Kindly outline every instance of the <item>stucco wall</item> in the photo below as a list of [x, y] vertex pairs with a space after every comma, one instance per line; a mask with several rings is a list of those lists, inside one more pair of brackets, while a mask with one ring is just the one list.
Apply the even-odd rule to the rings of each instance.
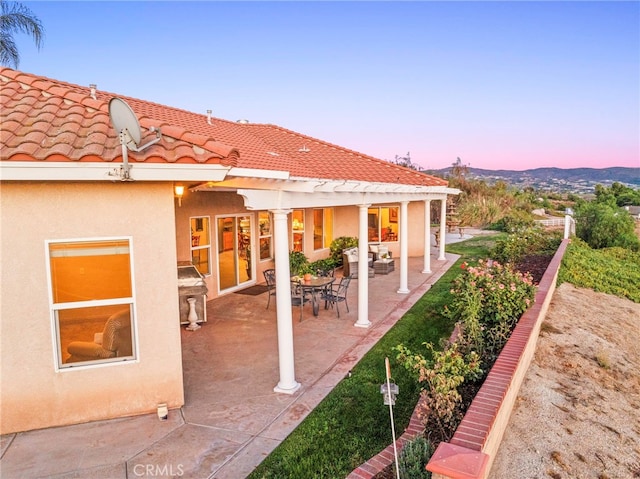
[[[153, 412], [159, 403], [167, 403], [171, 409], [184, 403], [176, 271], [173, 185], [124, 182], [85, 184], [49, 184], [34, 182], [4, 183], [0, 184], [1, 224], [1, 357], [1, 434], [6, 433], [129, 415]], [[131, 236], [133, 240], [133, 254], [138, 346], [138, 361], [56, 372], [51, 314], [48, 300], [45, 240], [89, 238]]]
[[[218, 296], [218, 282], [216, 268], [216, 249], [215, 220], [217, 215], [227, 215], [246, 214], [253, 217], [254, 226], [253, 243], [253, 250], [257, 252], [257, 211], [249, 211], [245, 209], [242, 197], [233, 192], [190, 192], [186, 190], [181, 202], [181, 206], [176, 206], [177, 259], [181, 262], [191, 262], [191, 242], [190, 217], [209, 216], [212, 242], [212, 274], [205, 277], [208, 290], [207, 298], [212, 299]], [[408, 229], [409, 233], [408, 248], [408, 256], [422, 256], [424, 247], [424, 201], [416, 201], [408, 204]], [[349, 236], [358, 237], [359, 210], [357, 206], [334, 207], [333, 237]], [[312, 261], [330, 256], [330, 249], [313, 250], [313, 209], [308, 207], [305, 211], [305, 238], [304, 253]], [[263, 270], [274, 267], [273, 260], [262, 261], [256, 260], [255, 265], [255, 283], [264, 283]], [[398, 241], [387, 243], [393, 255], [398, 258], [400, 252], [400, 245]], [[400, 206], [397, 202], [371, 206]], [[291, 231], [291, 215], [289, 215], [289, 231]], [[439, 204], [439, 201], [434, 201], [433, 204]], [[434, 238], [430, 238], [433, 244]]]

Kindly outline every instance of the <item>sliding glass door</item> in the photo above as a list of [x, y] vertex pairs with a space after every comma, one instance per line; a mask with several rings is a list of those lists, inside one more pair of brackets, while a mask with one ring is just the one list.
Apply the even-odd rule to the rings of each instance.
[[220, 217], [216, 219], [218, 259], [218, 274], [220, 291], [234, 289], [243, 284], [252, 282], [253, 278], [252, 257], [252, 215], [230, 215]]

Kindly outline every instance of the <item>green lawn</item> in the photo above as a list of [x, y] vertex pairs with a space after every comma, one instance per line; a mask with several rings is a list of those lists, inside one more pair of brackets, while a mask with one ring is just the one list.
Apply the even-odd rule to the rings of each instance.
[[383, 449], [392, 442], [388, 407], [384, 406], [379, 389], [385, 379], [384, 358], [390, 358], [393, 380], [401, 388], [394, 410], [395, 427], [398, 434], [405, 430], [419, 397], [418, 385], [401, 366], [396, 363], [392, 348], [401, 343], [414, 350], [423, 350], [422, 343], [427, 342], [438, 344], [440, 339], [449, 336], [454, 325], [441, 314], [448, 297], [452, 281], [459, 274], [461, 262], [486, 257], [498, 234], [489, 238], [479, 237], [448, 246], [447, 250], [463, 257], [408, 311], [355, 366], [350, 377], [344, 379], [334, 389], [285, 440], [253, 471], [249, 478], [343, 478], [358, 466]]

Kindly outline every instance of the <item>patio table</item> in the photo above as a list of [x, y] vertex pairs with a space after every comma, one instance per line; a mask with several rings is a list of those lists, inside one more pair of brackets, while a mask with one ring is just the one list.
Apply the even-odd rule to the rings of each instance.
[[292, 277], [292, 281], [298, 283], [303, 290], [303, 294], [307, 292], [311, 293], [313, 315], [318, 317], [319, 311], [319, 304], [318, 293], [322, 292], [326, 287], [333, 283], [335, 279], [334, 277], [321, 277], [313, 277], [309, 280], [300, 279], [299, 277]]
[[390, 259], [381, 259], [374, 261], [373, 266], [374, 264], [374, 270], [376, 274], [387, 274], [394, 271], [395, 267], [394, 263], [394, 259], [388, 258]]

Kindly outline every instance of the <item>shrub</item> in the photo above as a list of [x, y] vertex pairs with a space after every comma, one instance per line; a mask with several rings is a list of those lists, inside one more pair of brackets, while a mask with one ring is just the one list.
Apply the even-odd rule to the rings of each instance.
[[452, 298], [449, 305], [445, 307], [445, 315], [463, 325], [463, 343], [472, 349], [480, 352], [485, 358], [497, 356], [507, 339], [510, 332], [522, 314], [532, 303], [535, 293], [535, 288], [530, 274], [524, 274], [514, 270], [508, 265], [504, 266], [496, 261], [487, 261], [479, 260], [477, 266], [470, 266], [466, 263], [462, 264], [463, 273], [454, 280], [451, 292]]
[[534, 219], [532, 214], [526, 211], [514, 209], [496, 222], [495, 229], [506, 232], [511, 233], [517, 232], [531, 227], [535, 224]]
[[343, 236], [334, 239], [331, 243], [330, 247], [331, 257], [334, 261], [336, 266], [342, 265], [343, 260], [342, 255], [342, 251], [347, 248], [358, 247], [358, 239], [355, 237], [351, 237]]
[[618, 246], [640, 252], [640, 241], [635, 233], [635, 222], [629, 213], [625, 210], [604, 202], [585, 202], [576, 209], [576, 235], [583, 240], [592, 248], [597, 249]]
[[414, 374], [422, 387], [421, 396], [422, 400], [418, 407], [418, 415], [426, 426], [437, 428], [442, 438], [449, 439], [462, 417], [461, 404], [462, 397], [457, 388], [466, 380], [480, 379], [482, 372], [478, 355], [474, 352], [464, 355], [459, 351], [456, 342], [443, 351], [436, 351], [431, 343], [423, 343], [430, 352], [431, 360], [419, 354], [415, 354], [401, 344], [393, 349], [398, 352], [397, 359], [407, 370]]
[[413, 440], [406, 443], [401, 452], [398, 459], [398, 468], [400, 475], [403, 479], [427, 479], [431, 478], [431, 473], [425, 469], [426, 465], [433, 454], [434, 448], [431, 442], [422, 435], [418, 435]]
[[491, 251], [491, 257], [502, 263], [516, 263], [527, 255], [535, 254], [533, 255], [551, 254], [556, 251], [562, 239], [561, 232], [557, 231], [548, 232], [538, 226], [533, 226], [509, 235], [503, 239], [498, 239], [494, 247]]
[[326, 273], [332, 270], [336, 266], [333, 258], [329, 257], [329, 258], [320, 259], [312, 262], [310, 265], [311, 272], [315, 274], [322, 273]]

